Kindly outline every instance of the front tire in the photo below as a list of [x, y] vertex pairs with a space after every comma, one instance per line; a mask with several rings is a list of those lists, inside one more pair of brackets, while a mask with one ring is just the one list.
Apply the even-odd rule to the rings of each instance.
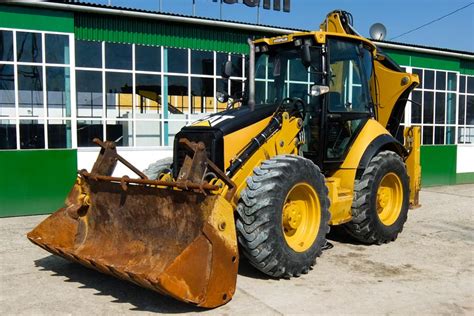
[[160, 159], [149, 165], [143, 172], [149, 179], [158, 180], [159, 180], [160, 175], [162, 175], [162, 173], [171, 174], [171, 166], [173, 162], [173, 157], [170, 157], [166, 158]]
[[319, 169], [312, 161], [299, 156], [285, 155], [274, 157], [263, 162], [261, 166], [254, 169], [254, 173], [247, 181], [247, 187], [241, 192], [241, 199], [237, 209], [237, 216], [236, 225], [238, 233], [238, 239], [244, 254], [253, 266], [270, 276], [287, 278], [307, 273], [314, 264], [317, 257], [321, 254], [322, 248], [326, 243], [326, 235], [329, 230], [329, 200], [324, 178]]
[[343, 226], [349, 234], [360, 242], [368, 244], [380, 244], [394, 241], [402, 230], [407, 219], [409, 204], [409, 182], [408, 177], [404, 163], [399, 155], [391, 151], [382, 151], [373, 158], [365, 170], [360, 179], [356, 181], [354, 189], [354, 198], [352, 206], [352, 221]]

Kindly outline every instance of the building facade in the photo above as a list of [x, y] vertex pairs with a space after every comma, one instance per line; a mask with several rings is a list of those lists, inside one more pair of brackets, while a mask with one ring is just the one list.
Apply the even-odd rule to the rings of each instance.
[[[280, 28], [196, 18], [85, 4], [36, 3], [19, 5], [0, 5], [0, 167], [7, 180], [0, 183], [0, 216], [44, 213], [60, 206], [75, 178], [76, 169], [91, 168], [98, 150], [91, 141], [94, 137], [117, 141], [121, 155], [142, 169], [157, 160], [171, 155], [174, 136], [184, 126], [206, 115], [225, 109], [226, 104], [216, 101], [216, 91], [225, 91], [232, 94], [243, 90], [248, 37], [274, 36], [292, 31]], [[404, 118], [404, 126], [417, 125], [422, 127], [423, 186], [474, 182], [474, 95], [474, 53], [387, 43], [377, 43], [394, 59], [408, 71], [419, 74], [422, 84], [410, 96], [416, 103], [408, 103]], [[235, 65], [231, 78], [227, 81], [220, 76], [220, 64], [229, 59]], [[299, 89], [309, 89], [309, 81], [304, 78], [289, 79], [289, 84]], [[257, 80], [257, 93], [265, 94], [266, 77], [264, 73]], [[123, 168], [118, 168], [117, 174], [128, 172]]]

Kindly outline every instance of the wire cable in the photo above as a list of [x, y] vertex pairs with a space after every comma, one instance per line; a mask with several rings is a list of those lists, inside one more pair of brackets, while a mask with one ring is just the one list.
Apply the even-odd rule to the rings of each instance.
[[447, 17], [456, 13], [464, 9], [465, 9], [474, 4], [474, 2], [472, 2], [468, 4], [449, 13], [433, 20], [418, 27], [403, 33], [397, 36], [391, 38], [390, 40], [394, 40], [395, 39], [403, 36], [416, 31], [420, 29], [436, 22]]

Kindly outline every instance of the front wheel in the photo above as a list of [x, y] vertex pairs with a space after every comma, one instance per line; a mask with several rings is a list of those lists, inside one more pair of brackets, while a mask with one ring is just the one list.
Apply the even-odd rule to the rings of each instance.
[[162, 174], [171, 174], [172, 170], [171, 171], [171, 166], [173, 162], [173, 157], [170, 157], [166, 158], [160, 159], [149, 165], [143, 172], [149, 179], [158, 180], [160, 180], [160, 176], [162, 176]]
[[244, 254], [253, 266], [270, 276], [287, 278], [307, 273], [314, 264], [326, 242], [326, 235], [329, 229], [328, 223], [330, 215], [328, 210], [329, 206], [328, 191], [325, 185], [324, 177], [317, 166], [309, 160], [299, 156], [288, 155], [274, 157], [263, 162], [261, 166], [254, 169], [254, 173], [247, 181], [247, 187], [241, 192], [241, 199], [237, 209], [237, 218], [236, 225], [238, 232], [238, 239]]
[[369, 244], [380, 244], [394, 241], [402, 230], [407, 218], [409, 203], [409, 182], [405, 166], [400, 156], [391, 151], [382, 151], [373, 158], [367, 167], [360, 179], [356, 181], [354, 189], [354, 200], [352, 206], [352, 221], [344, 225], [347, 232], [357, 240]]

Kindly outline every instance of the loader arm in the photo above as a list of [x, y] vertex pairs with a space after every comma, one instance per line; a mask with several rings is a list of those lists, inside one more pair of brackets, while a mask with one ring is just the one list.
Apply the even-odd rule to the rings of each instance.
[[[271, 118], [270, 122], [264, 130], [251, 140], [248, 144], [233, 160], [228, 170], [232, 180], [236, 185], [236, 190], [231, 203], [236, 207], [242, 190], [246, 187], [246, 180], [252, 173], [255, 167], [260, 165], [263, 161], [278, 155], [289, 154], [298, 154], [298, 149], [302, 142], [298, 136], [303, 125], [303, 119], [298, 115], [292, 115], [288, 112], [284, 111]], [[221, 194], [225, 195], [229, 189], [226, 185]], [[243, 133], [241, 137], [246, 137]], [[265, 135], [267, 133], [270, 135]]]

